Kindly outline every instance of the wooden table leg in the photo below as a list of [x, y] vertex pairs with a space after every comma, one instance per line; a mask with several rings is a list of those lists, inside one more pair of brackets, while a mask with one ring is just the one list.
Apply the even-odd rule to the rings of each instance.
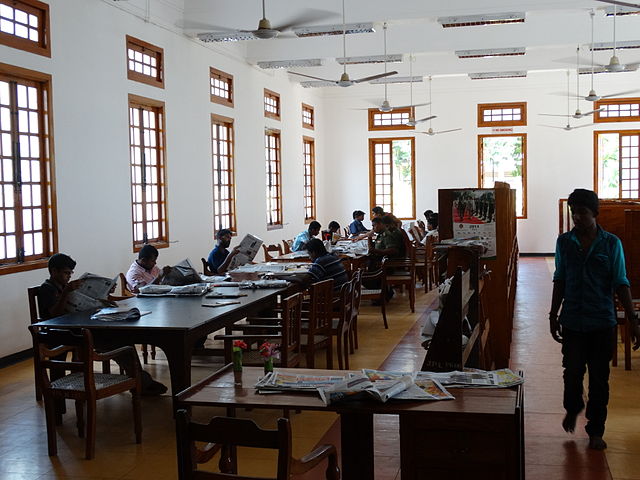
[[183, 338], [181, 342], [179, 338], [172, 342], [168, 342], [160, 346], [165, 353], [170, 371], [171, 385], [171, 392], [174, 404], [174, 413], [176, 410], [176, 395], [191, 385], [191, 360], [192, 346], [188, 344], [187, 339]]
[[374, 480], [374, 448], [373, 415], [369, 413], [340, 412], [341, 417], [341, 442], [342, 480]]

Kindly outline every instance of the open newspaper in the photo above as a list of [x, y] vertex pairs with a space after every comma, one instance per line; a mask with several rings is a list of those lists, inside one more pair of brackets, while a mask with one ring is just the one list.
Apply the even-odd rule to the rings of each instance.
[[76, 312], [80, 311], [93, 310], [107, 306], [112, 306], [112, 304], [108, 299], [108, 295], [116, 283], [118, 276], [112, 279], [89, 273], [85, 273], [78, 279], [83, 280], [79, 288], [73, 291], [68, 295], [65, 308], [66, 312]]
[[247, 234], [238, 246], [239, 250], [238, 254], [232, 259], [229, 266], [229, 271], [253, 261], [263, 243], [261, 239], [250, 234]]
[[311, 375], [309, 374], [298, 374], [278, 372], [270, 372], [256, 383], [255, 387], [259, 390], [286, 391], [314, 391], [321, 387], [326, 387], [344, 381], [346, 376]]
[[161, 285], [177, 286], [181, 286], [194, 284], [202, 282], [202, 279], [189, 259], [187, 258], [171, 267], [171, 270], [162, 278]]

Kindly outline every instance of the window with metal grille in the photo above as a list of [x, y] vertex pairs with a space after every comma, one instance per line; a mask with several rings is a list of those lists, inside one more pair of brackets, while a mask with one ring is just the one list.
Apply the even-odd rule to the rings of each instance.
[[267, 229], [271, 229], [282, 228], [283, 221], [282, 216], [281, 170], [281, 147], [280, 142], [281, 138], [278, 130], [269, 129], [265, 131], [266, 182]]
[[234, 101], [233, 76], [229, 74], [211, 67], [210, 70], [210, 98], [212, 102], [231, 107], [233, 107]]
[[314, 109], [312, 106], [302, 103], [302, 126], [309, 129], [313, 130], [315, 126]]
[[527, 125], [527, 106], [526, 102], [517, 102], [515, 103], [502, 103], [478, 104], [478, 127], [509, 126], [523, 126]]
[[640, 199], [640, 130], [624, 130], [620, 131], [595, 131], [595, 141], [594, 162], [596, 183], [595, 189], [600, 198], [613, 199]]
[[392, 112], [381, 112], [376, 108], [368, 109], [368, 127], [370, 131], [377, 130], [404, 130], [415, 129], [414, 126], [407, 125], [410, 119], [414, 117], [414, 110], [410, 107], [394, 109]]
[[36, 0], [0, 0], [0, 43], [15, 48], [50, 57], [51, 53], [50, 46], [50, 36], [49, 5]]
[[316, 219], [315, 177], [315, 142], [313, 138], [304, 136], [303, 139], [303, 157], [304, 179], [303, 190], [304, 188], [304, 209], [305, 221], [309, 222]]
[[213, 184], [213, 217], [214, 237], [217, 230], [228, 229], [235, 233], [236, 229], [235, 194], [234, 159], [234, 140], [233, 119], [212, 114], [211, 118], [212, 128], [212, 162]]
[[1, 64], [0, 72], [0, 274], [45, 267], [47, 258], [57, 250], [56, 215], [53, 174], [51, 139], [50, 97], [49, 93], [51, 78], [47, 75]]
[[595, 103], [595, 109], [603, 108], [603, 111], [597, 111], [594, 115], [594, 123], [621, 122], [633, 122], [640, 121], [640, 98], [618, 98], [614, 99], [606, 99], [600, 100]]
[[144, 83], [158, 87], [164, 88], [164, 58], [163, 49], [128, 35], [127, 34], [126, 39], [128, 79]]
[[278, 93], [271, 91], [267, 89], [264, 89], [264, 113], [265, 117], [276, 119], [276, 120], [280, 120], [280, 96]]
[[135, 252], [145, 244], [153, 244], [159, 248], [168, 246], [168, 233], [166, 213], [165, 168], [165, 140], [164, 117], [164, 103], [136, 96], [130, 94], [129, 101], [130, 157], [133, 231], [133, 247]]

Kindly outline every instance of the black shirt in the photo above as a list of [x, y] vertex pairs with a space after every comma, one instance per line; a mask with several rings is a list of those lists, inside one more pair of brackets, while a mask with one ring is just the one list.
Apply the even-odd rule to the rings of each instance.
[[62, 289], [50, 279], [46, 279], [41, 285], [38, 294], [38, 306], [39, 314], [41, 319], [48, 319], [53, 317], [50, 310], [58, 301], [62, 293]]

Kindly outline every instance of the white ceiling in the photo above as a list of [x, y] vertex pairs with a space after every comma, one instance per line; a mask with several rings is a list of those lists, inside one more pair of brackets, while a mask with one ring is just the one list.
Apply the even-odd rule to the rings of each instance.
[[[587, 0], [450, 0], [446, 2], [422, 0], [346, 0], [346, 23], [371, 21], [377, 24], [376, 33], [348, 35], [346, 41], [347, 56], [378, 55], [383, 53], [382, 23], [388, 22], [387, 53], [404, 53], [405, 61], [401, 64], [390, 64], [389, 69], [398, 70], [401, 76], [409, 73], [408, 57], [412, 52], [415, 59], [413, 75], [443, 75], [512, 70], [554, 70], [575, 67], [575, 50], [578, 43], [583, 45], [585, 58], [591, 57], [586, 48], [591, 40], [589, 11], [595, 9], [595, 42], [611, 42], [613, 35], [613, 20], [604, 15], [605, 3]], [[342, 40], [340, 36], [301, 38], [284, 38], [246, 41], [238, 51], [244, 52], [248, 62], [313, 58], [326, 58], [323, 67], [297, 68], [300, 72], [327, 78], [337, 78], [342, 68], [333, 58], [342, 56]], [[255, 29], [261, 16], [261, 0], [184, 0], [184, 32], [189, 35], [206, 31], [216, 31], [215, 26], [233, 29]], [[274, 27], [303, 18], [323, 18], [313, 21], [304, 21], [304, 25], [341, 24], [342, 0], [266, 0], [266, 15]], [[469, 27], [443, 29], [436, 17], [500, 12], [526, 12], [526, 23]], [[457, 50], [527, 46], [527, 54], [522, 56], [475, 59], [458, 59], [453, 52]], [[617, 17], [617, 40], [640, 40], [640, 16]], [[347, 67], [353, 78], [382, 72], [383, 65], [354, 65]], [[640, 62], [640, 49], [620, 50], [619, 57], [623, 63]], [[607, 63], [612, 51], [596, 52], [595, 62]]]

